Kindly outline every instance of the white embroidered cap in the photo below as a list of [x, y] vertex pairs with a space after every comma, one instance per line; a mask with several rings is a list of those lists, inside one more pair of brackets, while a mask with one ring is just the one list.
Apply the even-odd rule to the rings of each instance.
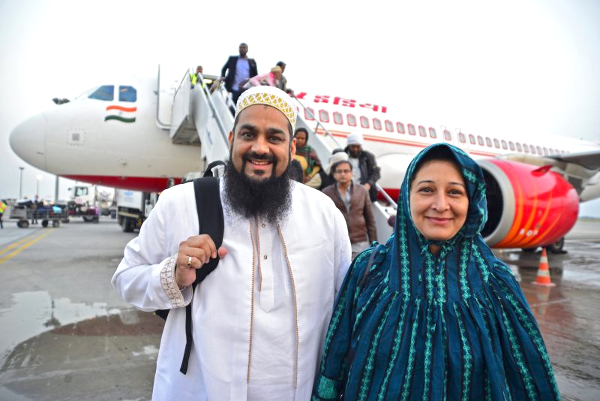
[[342, 161], [346, 161], [350, 160], [348, 154], [342, 151], [333, 154], [329, 157], [329, 161], [327, 165], [323, 168], [327, 174], [330, 174], [331, 167], [338, 162]]
[[245, 91], [240, 95], [236, 107], [236, 118], [239, 114], [239, 113], [248, 107], [254, 105], [265, 105], [273, 107], [277, 109], [285, 115], [292, 127], [292, 132], [295, 128], [296, 118], [296, 111], [292, 103], [291, 97], [278, 88], [269, 86], [256, 86]]
[[351, 133], [347, 138], [347, 146], [354, 145], [358, 145], [362, 146], [364, 141], [362, 134], [358, 133]]

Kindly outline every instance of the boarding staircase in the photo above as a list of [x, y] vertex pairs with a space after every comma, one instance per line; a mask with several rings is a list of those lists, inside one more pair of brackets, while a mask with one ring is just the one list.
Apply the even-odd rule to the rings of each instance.
[[[161, 66], [159, 71], [157, 124], [168, 130], [173, 143], [184, 145], [200, 146], [204, 168], [214, 161], [225, 161], [229, 156], [228, 135], [233, 126], [234, 120], [233, 112], [234, 106], [230, 95], [216, 77], [206, 76], [199, 77], [196, 85], [192, 88], [189, 70], [177, 81], [168, 79]], [[312, 114], [298, 99], [294, 99], [299, 110], [296, 127], [305, 127], [309, 133], [309, 142], [325, 165], [335, 148], [345, 148]], [[390, 216], [396, 214], [396, 203], [379, 187], [382, 200], [372, 204], [376, 221], [379, 241], [384, 241], [392, 234], [392, 228], [388, 223]], [[189, 175], [192, 177], [201, 175], [197, 173]], [[171, 109], [167, 110], [170, 103]], [[175, 88], [174, 82], [178, 82]]]

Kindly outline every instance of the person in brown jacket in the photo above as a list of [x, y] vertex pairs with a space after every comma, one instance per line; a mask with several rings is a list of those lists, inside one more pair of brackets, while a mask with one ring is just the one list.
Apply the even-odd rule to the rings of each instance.
[[352, 180], [352, 165], [347, 161], [341, 161], [332, 165], [331, 170], [336, 183], [324, 188], [322, 192], [329, 196], [334, 202], [337, 207], [342, 213], [347, 223], [349, 235], [352, 247], [352, 258], [354, 259], [360, 252], [369, 247], [370, 243], [376, 240], [376, 225], [368, 190], [363, 186], [358, 184], [354, 184]]

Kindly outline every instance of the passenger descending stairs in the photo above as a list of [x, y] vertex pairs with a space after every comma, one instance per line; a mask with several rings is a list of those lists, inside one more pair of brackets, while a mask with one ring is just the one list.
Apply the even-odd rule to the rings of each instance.
[[[201, 155], [205, 166], [214, 161], [220, 160], [225, 161], [229, 156], [228, 135], [233, 126], [234, 118], [232, 111], [234, 107], [230, 96], [223, 85], [214, 84], [212, 89], [207, 88], [204, 77], [199, 78], [197, 83], [192, 89], [189, 71], [180, 81], [172, 99], [170, 134], [173, 143], [185, 145], [200, 145]], [[298, 99], [294, 99], [297, 104], [298, 115], [296, 127], [305, 127], [309, 133], [309, 142], [318, 155], [323, 165], [326, 165], [333, 150], [337, 148], [342, 148], [346, 145], [338, 141], [312, 114]], [[388, 197], [386, 202], [374, 202], [373, 209], [376, 221], [379, 241], [384, 242], [392, 232], [392, 228], [388, 225], [388, 219], [395, 213], [396, 205], [394, 201]], [[380, 189], [381, 194], [387, 195]], [[309, 116], [306, 120], [303, 115]]]

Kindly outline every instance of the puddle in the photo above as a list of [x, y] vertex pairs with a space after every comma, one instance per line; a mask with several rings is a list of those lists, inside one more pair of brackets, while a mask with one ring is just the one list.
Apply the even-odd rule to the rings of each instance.
[[2, 327], [2, 334], [0, 338], [0, 353], [2, 361], [16, 345], [32, 337], [56, 328], [94, 317], [120, 313], [118, 309], [107, 310], [107, 303], [95, 303], [91, 304], [73, 303], [67, 298], [52, 299], [47, 291], [36, 291], [34, 292], [25, 292], [13, 294], [12, 299], [12, 305], [6, 309], [0, 309], [0, 327]]

